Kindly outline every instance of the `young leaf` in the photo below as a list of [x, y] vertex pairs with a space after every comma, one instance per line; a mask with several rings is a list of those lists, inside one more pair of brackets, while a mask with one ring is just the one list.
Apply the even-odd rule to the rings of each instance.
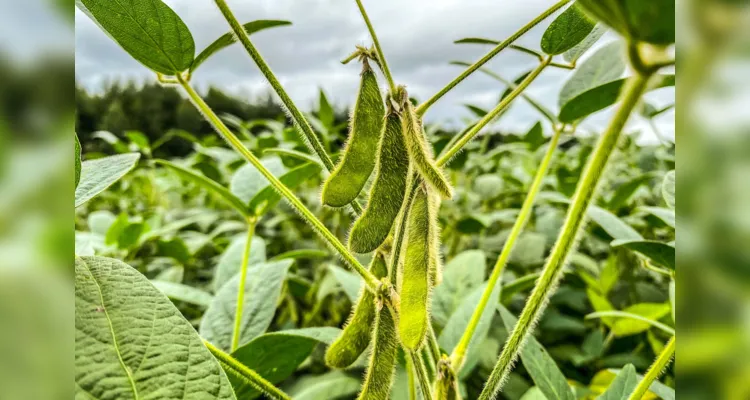
[[204, 307], [208, 307], [214, 297], [211, 294], [200, 289], [179, 283], [156, 280], [150, 282], [170, 299], [180, 301]]
[[[309, 357], [317, 345], [322, 343], [328, 345], [340, 334], [341, 330], [331, 327], [315, 327], [289, 330], [267, 333], [257, 337], [245, 345], [234, 351], [232, 355], [236, 360], [254, 371], [273, 384], [280, 383], [294, 373], [303, 361]], [[251, 400], [258, 397], [262, 394], [251, 386], [232, 376], [228, 375], [238, 398]]]
[[[246, 235], [241, 235], [234, 239], [221, 256], [214, 272], [212, 286], [214, 293], [218, 292], [229, 280], [239, 272], [246, 241]], [[258, 264], [266, 261], [266, 244], [262, 237], [255, 235], [252, 239], [249, 258], [248, 265]]]
[[[273, 318], [284, 281], [288, 270], [293, 262], [292, 260], [279, 261], [250, 265], [248, 268], [239, 343], [240, 347], [265, 332], [270, 325]], [[240, 276], [239, 272], [219, 290], [205, 313], [201, 322], [199, 331], [202, 337], [221, 349], [229, 349], [231, 345]]]
[[[557, 366], [554, 360], [547, 352], [541, 344], [534, 337], [529, 337], [520, 354], [524, 366], [540, 390], [548, 400], [575, 400], [575, 396], [564, 376]], [[498, 306], [504, 325], [508, 331], [512, 331], [513, 327], [517, 324], [517, 320], [504, 306]]]
[[541, 49], [546, 53], [550, 55], [556, 55], [561, 54], [571, 49], [585, 39], [592, 31], [596, 25], [595, 21], [591, 20], [575, 3], [562, 13], [552, 22], [544, 33], [541, 42]]
[[[189, 68], [191, 74], [204, 62], [213, 55], [219, 51], [231, 45], [237, 41], [236, 37], [232, 32], [228, 32], [219, 37], [196, 56]], [[292, 22], [280, 20], [256, 20], [243, 25], [245, 32], [249, 35], [267, 29], [279, 26], [290, 25]]]
[[143, 276], [134, 269], [120, 261], [99, 257], [81, 257], [75, 259], [75, 397], [86, 398], [130, 398], [235, 399], [230, 383], [219, 364], [204, 346], [201, 339], [176, 307]]
[[140, 157], [140, 153], [131, 153], [129, 154], [124, 154], [86, 161], [81, 164], [80, 180], [75, 192], [75, 207], [78, 207], [109, 187], [135, 167], [136, 163]]
[[598, 397], [597, 400], [627, 400], [636, 388], [638, 381], [635, 368], [632, 364], [627, 364], [617, 375], [608, 388], [605, 393]]
[[308, 375], [304, 376], [296, 382], [289, 391], [295, 400], [327, 400], [345, 398], [352, 398], [359, 390], [362, 382], [357, 378], [339, 371], [333, 371], [322, 375], [314, 376]]
[[194, 183], [218, 197], [232, 207], [244, 217], [249, 217], [250, 213], [245, 205], [242, 201], [223, 186], [207, 177], [203, 175], [165, 160], [154, 160], [155, 164], [163, 166], [173, 171], [183, 178]]
[[675, 259], [675, 253], [676, 251], [674, 245], [657, 241], [645, 240], [617, 240], [611, 243], [612, 247], [623, 247], [644, 255], [654, 262], [671, 270], [675, 270], [676, 266]]
[[589, 33], [587, 37], [571, 49], [564, 53], [563, 57], [565, 61], [572, 63], [576, 63], [579, 58], [583, 55], [606, 33], [607, 29], [603, 24], [596, 24], [593, 30]]
[[189, 29], [176, 13], [161, 0], [132, 0], [122, 1], [100, 0], [76, 0], [76, 5], [106, 32], [116, 42], [135, 59], [153, 71], [167, 75], [176, 75], [188, 69], [194, 60], [195, 44]]
[[[262, 216], [277, 204], [281, 199], [280, 194], [270, 184], [256, 194], [249, 202], [248, 209], [257, 216]], [[279, 177], [279, 180], [286, 186], [291, 189], [300, 185], [309, 179], [319, 175], [321, 168], [317, 163], [308, 163], [295, 168]]]
[[662, 185], [662, 193], [663, 197], [669, 208], [675, 209], [676, 205], [675, 197], [676, 195], [676, 176], [675, 169], [667, 173], [664, 178]]
[[75, 147], [74, 176], [75, 187], [77, 188], [78, 184], [79, 184], [82, 166], [81, 155], [81, 146], [77, 134], [74, 134], [75, 140]]

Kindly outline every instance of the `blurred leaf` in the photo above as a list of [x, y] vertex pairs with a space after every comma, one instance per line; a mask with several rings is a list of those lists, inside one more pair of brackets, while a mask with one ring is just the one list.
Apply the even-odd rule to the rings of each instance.
[[510, 256], [510, 262], [516, 264], [527, 266], [541, 263], [544, 259], [547, 241], [544, 235], [534, 232], [523, 232], [519, 238]]
[[156, 280], [152, 280], [151, 283], [158, 289], [168, 297], [173, 300], [181, 301], [196, 305], [203, 307], [208, 307], [213, 299], [213, 296], [208, 292], [186, 285], [179, 283]]
[[631, 364], [628, 364], [619, 372], [608, 388], [605, 393], [598, 397], [597, 400], [627, 400], [634, 391], [638, 383], [635, 367]]
[[472, 112], [475, 116], [479, 118], [483, 118], [487, 113], [488, 115], [488, 111], [477, 106], [476, 106], [469, 104], [465, 104], [464, 106]]
[[669, 296], [672, 316], [673, 322], [677, 323], [676, 322], [676, 283], [674, 279], [673, 278], [670, 282], [669, 287]]
[[333, 275], [336, 279], [347, 296], [353, 304], [356, 303], [361, 287], [361, 278], [356, 274], [333, 264], [329, 264], [329, 268]]
[[[538, 341], [534, 337], [530, 335], [522, 349], [520, 355], [525, 368], [540, 390], [548, 400], [575, 400], [575, 397], [571, 389], [564, 376], [552, 358]], [[517, 323], [517, 319], [504, 306], [497, 306], [507, 331], [511, 332]]]
[[[248, 367], [273, 384], [278, 384], [293, 374], [304, 360], [308, 358], [319, 343], [330, 344], [341, 334], [341, 329], [330, 327], [316, 327], [267, 333], [257, 337], [245, 345], [234, 351], [232, 355], [236, 360]], [[258, 397], [262, 394], [251, 386], [229, 374], [230, 381], [238, 398], [251, 400]]]
[[159, 240], [157, 244], [159, 255], [172, 258], [183, 264], [188, 262], [191, 257], [191, 253], [183, 240], [177, 237], [167, 240]]
[[[223, 285], [239, 272], [246, 243], [246, 235], [240, 235], [234, 239], [221, 256], [214, 272], [213, 277], [212, 288], [215, 293], [219, 291]], [[266, 244], [262, 237], [255, 235], [252, 239], [249, 258], [248, 265], [262, 263], [266, 261]]]
[[626, 205], [640, 187], [650, 182], [653, 178], [653, 173], [646, 173], [631, 179], [618, 186], [611, 198], [610, 198], [606, 207], [611, 210], [616, 210]]
[[94, 211], [89, 214], [87, 220], [88, 227], [91, 232], [103, 236], [105, 236], [112, 225], [116, 221], [117, 217], [109, 211], [105, 210], [99, 211]]
[[647, 212], [655, 216], [661, 220], [667, 225], [673, 228], [677, 227], [676, 226], [676, 220], [675, 211], [672, 209], [657, 207], [640, 207], [639, 209]]
[[524, 136], [524, 142], [528, 143], [530, 151], [535, 151], [545, 143], [546, 141], [543, 134], [543, 128], [541, 122], [537, 122]]
[[288, 392], [292, 395], [295, 400], [332, 400], [349, 398], [357, 394], [360, 389], [361, 383], [359, 377], [355, 377], [348, 375], [341, 371], [333, 371], [322, 375], [312, 376], [305, 376], [295, 383]]
[[629, 225], [610, 212], [596, 206], [590, 206], [587, 212], [588, 216], [610, 235], [614, 240], [641, 240], [642, 236]]
[[503, 188], [503, 179], [495, 174], [486, 174], [478, 176], [474, 179], [473, 188], [476, 193], [484, 200], [490, 200], [495, 198], [502, 194]]
[[[248, 209], [258, 216], [262, 216], [277, 204], [281, 200], [281, 196], [273, 186], [268, 185], [257, 193], [249, 202]], [[320, 166], [315, 163], [309, 163], [293, 169], [279, 177], [279, 180], [287, 187], [291, 189], [295, 188], [314, 176], [318, 176], [321, 170]]]
[[318, 119], [329, 129], [333, 127], [335, 122], [335, 112], [328, 99], [324, 91], [321, 88], [319, 91], [319, 100]]
[[460, 219], [456, 222], [456, 228], [458, 232], [469, 235], [478, 233], [488, 228], [491, 224], [491, 218], [484, 215], [473, 214], [471, 215], [465, 216]]
[[315, 249], [300, 249], [296, 250], [292, 250], [275, 256], [270, 259], [270, 261], [275, 261], [287, 259], [314, 259], [327, 258], [330, 254], [326, 251]]
[[583, 55], [606, 33], [607, 29], [603, 24], [596, 24], [596, 25], [586, 38], [568, 51], [564, 53], [563, 57], [565, 61], [575, 63]]
[[[598, 293], [592, 289], [587, 289], [586, 293], [588, 298], [591, 303], [594, 310], [598, 313], [613, 311], [615, 309], [606, 297]], [[611, 328], [614, 324], [616, 319], [612, 317], [602, 317], [602, 322], [606, 325]]]
[[[117, 260], [99, 257], [75, 257], [75, 398], [130, 398], [136, 390], [140, 396], [156, 398], [177, 397], [184, 399], [235, 399], [231, 386], [219, 364], [204, 346], [201, 339], [176, 307], [143, 276], [131, 267]], [[206, 388], [211, 388], [210, 396]]]
[[501, 42], [490, 39], [474, 37], [470, 37], [468, 38], [460, 39], [455, 41], [454, 43], [457, 44], [473, 44], [496, 45], [500, 43]]
[[318, 164], [322, 169], [323, 165], [322, 162], [317, 158], [309, 154], [300, 151], [281, 148], [269, 148], [263, 150], [263, 154], [277, 154], [281, 156], [285, 156], [299, 160]]
[[665, 201], [669, 208], [675, 209], [676, 205], [675, 197], [676, 193], [675, 175], [675, 170], [671, 170], [665, 175], [664, 180], [662, 186], [662, 194]]
[[75, 207], [78, 207], [109, 187], [134, 168], [140, 156], [139, 152], [106, 157], [82, 162], [81, 167], [80, 180], [78, 185], [75, 190]]
[[484, 252], [480, 250], [469, 250], [458, 254], [443, 266], [443, 280], [434, 290], [432, 295], [431, 314], [434, 321], [440, 326], [445, 326], [451, 316], [464, 298], [483, 282], [486, 269], [486, 261]]
[[[242, 346], [265, 332], [270, 325], [273, 318], [287, 272], [293, 262], [291, 259], [282, 261], [254, 264], [248, 267], [243, 310], [241, 324], [239, 345]], [[220, 288], [201, 320], [199, 331], [202, 337], [223, 350], [229, 350], [231, 346], [237, 302], [240, 274], [238, 273]]]
[[154, 160], [155, 164], [163, 166], [173, 171], [183, 178], [201, 187], [225, 202], [227, 204], [232, 207], [244, 217], [249, 217], [250, 215], [245, 203], [223, 186], [199, 173], [187, 169], [165, 160]]
[[507, 305], [510, 301], [514, 295], [529, 289], [533, 288], [536, 282], [540, 275], [540, 273], [532, 273], [521, 277], [504, 285], [502, 289], [501, 298], [501, 304]]
[[617, 240], [611, 243], [612, 247], [623, 247], [641, 254], [645, 256], [654, 262], [671, 270], [675, 270], [676, 266], [675, 259], [675, 249], [674, 245], [657, 241], [645, 240]]
[[[200, 65], [217, 52], [231, 45], [238, 40], [233, 32], [227, 32], [221, 36], [200, 52], [189, 67], [191, 73], [193, 73]], [[243, 25], [245, 32], [250, 35], [256, 32], [274, 27], [292, 24], [288, 21], [272, 20], [256, 20]]]
[[[249, 204], [252, 198], [255, 196], [270, 184], [266, 178], [251, 164], [245, 164], [236, 171], [232, 177], [230, 184], [230, 191], [245, 204]], [[274, 176], [278, 177], [282, 175], [287, 171], [282, 162], [277, 156], [273, 158], [265, 159], [261, 162]]]
[[631, 40], [645, 42], [660, 45], [669, 45], [675, 43], [675, 0], [669, 0], [578, 0], [582, 7], [593, 16], [615, 29], [618, 33]]
[[86, 14], [107, 34], [135, 59], [153, 71], [167, 75], [175, 75], [188, 69], [193, 61], [195, 50], [195, 43], [187, 26], [170, 7], [160, 0], [131, 0], [125, 3], [102, 0], [76, 0], [77, 7]]
[[521, 400], [547, 400], [547, 398], [544, 394], [539, 387], [536, 386], [531, 388], [525, 393], [523, 395], [520, 399]]
[[[623, 312], [643, 317], [645, 319], [657, 321], [666, 315], [670, 312], [670, 307], [668, 304], [648, 303], [640, 303], [625, 308]], [[612, 328], [616, 335], [620, 337], [642, 333], [650, 328], [653, 324], [639, 320], [621, 318], [616, 321]]]
[[77, 188], [80, 180], [82, 165], [81, 157], [82, 155], [80, 142], [78, 138], [78, 135], [74, 133], [74, 137], [75, 141], [74, 143], [75, 147], [74, 158], [74, 180], [75, 184], [74, 187]]
[[592, 31], [596, 25], [595, 21], [591, 20], [575, 3], [564, 11], [552, 22], [544, 33], [541, 42], [541, 50], [550, 55], [556, 55], [564, 53], [573, 48], [585, 39]]

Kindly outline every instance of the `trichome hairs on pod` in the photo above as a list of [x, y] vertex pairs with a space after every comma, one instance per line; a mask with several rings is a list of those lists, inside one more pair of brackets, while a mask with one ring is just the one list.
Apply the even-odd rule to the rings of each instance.
[[394, 307], [388, 303], [391, 296], [391, 286], [387, 279], [383, 279], [376, 295], [375, 304], [376, 316], [374, 325], [372, 329], [372, 346], [364, 381], [357, 400], [386, 400], [390, 398], [391, 387], [393, 383], [397, 360], [398, 346], [398, 340], [396, 334], [396, 320], [392, 308]]
[[441, 359], [437, 364], [438, 374], [435, 386], [435, 398], [441, 400], [461, 400], [461, 398], [458, 387], [458, 380], [455, 372], [451, 364], [450, 358], [446, 355], [443, 355]]

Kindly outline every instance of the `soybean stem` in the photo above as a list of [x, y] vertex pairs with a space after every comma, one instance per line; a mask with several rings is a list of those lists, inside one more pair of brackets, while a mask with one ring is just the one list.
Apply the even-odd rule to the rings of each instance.
[[494, 48], [479, 60], [474, 63], [446, 86], [428, 100], [417, 107], [416, 111], [419, 116], [423, 116], [431, 106], [470, 75], [489, 61], [499, 53], [510, 45], [528, 31], [571, 1], [572, 0], [560, 0], [554, 5], [535, 18]]
[[229, 354], [222, 351], [209, 342], [204, 340], [204, 344], [225, 369], [250, 385], [274, 399], [279, 400], [292, 400], [289, 396], [257, 373], [257, 372], [249, 368], [235, 359]]
[[479, 398], [481, 400], [489, 400], [495, 397], [509, 373], [526, 338], [541, 315], [548, 300], [561, 276], [569, 253], [574, 248], [589, 205], [594, 195], [609, 158], [616, 146], [622, 130], [632, 112], [647, 89], [650, 75], [637, 74], [629, 79], [623, 91], [619, 107], [600, 139], [581, 177], [559, 237], [553, 248], [541, 275], [526, 304]]
[[234, 326], [230, 351], [233, 352], [238, 348], [240, 337], [240, 333], [244, 301], [245, 287], [246, 283], [248, 266], [252, 240], [254, 235], [256, 224], [256, 220], [254, 217], [247, 220], [248, 225], [246, 241], [240, 267], [240, 279], [238, 289]]
[[182, 77], [178, 76], [179, 83], [184, 89], [192, 102], [221, 137], [225, 139], [230, 145], [237, 152], [258, 170], [269, 182], [291, 205], [301, 216], [310, 225], [321, 235], [326, 242], [338, 252], [347, 264], [364, 279], [365, 283], [371, 291], [375, 291], [379, 283], [376, 277], [366, 269], [326, 227], [294, 194], [294, 193], [267, 169], [254, 154], [247, 149], [243, 144], [229, 129], [198, 94], [192, 86]]
[[649, 389], [651, 385], [664, 371], [671, 361], [675, 353], [676, 346], [675, 341], [675, 336], [672, 336], [662, 351], [658, 356], [636, 388], [629, 398], [629, 400], [640, 400], [646, 393]]
[[389, 86], [391, 93], [396, 92], [396, 87], [382, 49], [372, 24], [364, 7], [361, 0], [356, 0], [358, 7], [370, 34], [378, 54], [378, 59], [381, 67]]
[[423, 361], [421, 357], [416, 352], [412, 351], [407, 351], [408, 356], [410, 359], [416, 373], [417, 378], [419, 382], [420, 389], [422, 393], [423, 400], [432, 400], [433, 398], [431, 391], [431, 387]]
[[548, 66], [551, 61], [551, 57], [548, 57], [523, 80], [519, 85], [514, 88], [510, 94], [500, 101], [496, 107], [488, 113], [469, 130], [447, 151], [437, 161], [437, 165], [442, 166], [448, 162], [471, 140], [487, 125], [491, 122], [513, 102], [540, 74]]
[[500, 280], [517, 240], [527, 224], [535, 205], [537, 196], [541, 189], [550, 164], [557, 147], [563, 128], [562, 126], [556, 126], [548, 148], [532, 182], [521, 209], [494, 267], [489, 279], [488, 284], [476, 308], [464, 333], [451, 356], [451, 364], [455, 371], [459, 371], [463, 365], [468, 347], [476, 330], [483, 313], [489, 302], [493, 291]]

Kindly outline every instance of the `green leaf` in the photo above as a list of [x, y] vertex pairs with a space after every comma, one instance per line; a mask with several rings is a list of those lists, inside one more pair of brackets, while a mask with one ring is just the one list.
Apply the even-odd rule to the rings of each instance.
[[537, 122], [524, 136], [524, 142], [528, 143], [530, 151], [535, 151], [545, 143], [546, 141], [543, 134], [543, 128], [541, 122]]
[[[287, 272], [293, 262], [291, 259], [279, 261], [255, 264], [248, 267], [245, 291], [243, 314], [241, 320], [239, 345], [243, 345], [265, 332], [270, 325], [275, 313], [276, 307]], [[219, 290], [202, 318], [199, 331], [202, 337], [218, 347], [225, 350], [231, 348], [240, 277], [238, 273]]]
[[126, 51], [135, 59], [153, 71], [167, 75], [176, 75], [188, 69], [193, 61], [195, 50], [195, 44], [189, 29], [176, 13], [161, 0], [76, 0], [77, 6]]
[[75, 191], [75, 207], [78, 207], [106, 189], [134, 168], [137, 162], [140, 157], [140, 153], [129, 153], [101, 158], [82, 162], [81, 166], [80, 179]]
[[534, 232], [523, 232], [519, 238], [510, 256], [510, 263], [526, 266], [537, 264], [543, 262], [547, 239], [545, 235]]
[[653, 215], [663, 221], [667, 225], [673, 228], [677, 227], [676, 226], [676, 218], [675, 211], [672, 209], [657, 207], [640, 207], [639, 209], [647, 212]]
[[75, 187], [77, 188], [80, 180], [82, 166], [81, 155], [82, 155], [80, 142], [78, 138], [77, 134], [74, 134], [75, 142], [75, 158], [74, 165], [75, 169], [74, 176]]
[[160, 240], [157, 242], [158, 252], [160, 256], [172, 258], [183, 264], [187, 263], [190, 259], [191, 253], [184, 240], [178, 237], [175, 237], [169, 240]]
[[438, 326], [445, 326], [450, 318], [466, 296], [483, 283], [486, 269], [486, 260], [484, 252], [480, 250], [469, 250], [458, 254], [443, 266], [443, 282], [435, 288], [432, 295], [431, 312], [432, 318]]
[[541, 42], [541, 50], [550, 55], [556, 55], [564, 53], [574, 47], [585, 39], [592, 31], [596, 25], [595, 21], [591, 20], [579, 7], [576, 2], [562, 13], [552, 22], [544, 33]]
[[80, 257], [75, 259], [75, 388], [76, 398], [116, 399], [125, 398], [235, 399], [230, 383], [218, 363], [204, 346], [201, 339], [177, 308], [143, 276], [131, 267], [117, 260], [99, 257]]
[[[257, 337], [245, 345], [237, 349], [232, 355], [236, 360], [254, 371], [273, 384], [280, 383], [294, 373], [303, 361], [308, 358], [319, 343], [329, 345], [341, 334], [341, 329], [330, 327], [316, 327], [268, 333]], [[242, 399], [253, 399], [258, 397], [262, 394], [254, 388], [229, 374], [230, 380], [238, 397]]]
[[[643, 317], [645, 319], [656, 321], [667, 315], [670, 311], [670, 304], [648, 303], [640, 303], [628, 307], [622, 311], [624, 312]], [[633, 335], [641, 333], [651, 328], [653, 324], [643, 321], [632, 319], [619, 318], [614, 324], [612, 329], [618, 337]]]
[[[456, 310], [450, 317], [448, 321], [438, 337], [438, 343], [440, 347], [450, 353], [458, 343], [467, 327], [472, 316], [480, 301], [487, 284], [485, 283], [475, 289], [461, 301], [461, 303]], [[501, 290], [501, 285], [498, 283], [492, 292], [487, 306], [482, 314], [474, 334], [468, 346], [466, 360], [459, 374], [461, 378], [467, 377], [471, 372], [473, 368], [479, 360], [481, 349], [481, 345], [488, 333], [495, 313], [495, 309], [492, 305], [497, 303]]]
[[503, 188], [503, 179], [495, 174], [487, 174], [478, 176], [474, 179], [473, 190], [484, 200], [490, 200], [495, 198], [502, 194]]
[[628, 364], [619, 372], [608, 388], [605, 393], [598, 397], [597, 400], [627, 400], [631, 394], [635, 391], [638, 381], [635, 368], [632, 364]]
[[[209, 45], [202, 51], [195, 58], [189, 68], [191, 74], [204, 62], [213, 55], [219, 51], [237, 42], [237, 39], [233, 32], [227, 32], [221, 36]], [[292, 22], [280, 20], [256, 20], [243, 25], [245, 32], [249, 35], [267, 29], [279, 26], [290, 25]]]
[[604, 34], [607, 30], [606, 26], [597, 23], [593, 30], [589, 33], [587, 37], [571, 49], [564, 53], [563, 57], [565, 61], [572, 63], [576, 63], [580, 57], [584, 55]]
[[361, 380], [345, 373], [340, 371], [333, 371], [322, 375], [314, 376], [305, 376], [295, 383], [288, 392], [292, 395], [295, 400], [330, 400], [350, 398], [357, 394], [360, 389], [361, 384]]
[[210, 293], [194, 287], [178, 283], [156, 280], [150, 282], [158, 289], [168, 297], [173, 300], [177, 300], [204, 307], [208, 307], [212, 301], [213, 297]]
[[524, 393], [520, 400], [547, 400], [547, 398], [538, 386], [534, 386]]
[[469, 235], [478, 233], [486, 229], [490, 226], [492, 222], [490, 217], [486, 215], [476, 214], [472, 214], [463, 217], [456, 222], [456, 230], [461, 233]]
[[299, 249], [285, 252], [275, 256], [270, 259], [271, 261], [275, 261], [287, 259], [316, 259], [327, 258], [330, 254], [329, 252], [321, 250], [315, 249]]
[[183, 178], [195, 184], [208, 191], [222, 200], [239, 212], [243, 217], [249, 217], [250, 214], [244, 202], [220, 184], [212, 180], [197, 172], [187, 169], [165, 160], [155, 160], [155, 164], [163, 166], [173, 171]]
[[589, 14], [607, 24], [623, 36], [632, 40], [661, 45], [669, 45], [675, 43], [675, 0], [579, 0], [580, 4]]
[[[262, 216], [272, 208], [280, 201], [281, 197], [277, 190], [273, 186], [268, 185], [256, 194], [249, 202], [248, 208], [257, 216]], [[282, 175], [279, 179], [285, 186], [291, 189], [295, 188], [311, 178], [319, 175], [321, 168], [317, 163], [309, 163], [304, 165], [297, 167]]]
[[282, 148], [269, 148], [263, 150], [263, 154], [275, 154], [292, 158], [299, 160], [318, 164], [321, 168], [325, 168], [321, 161], [317, 158], [309, 154], [300, 151]]
[[669, 294], [671, 310], [673, 322], [677, 323], [676, 322], [676, 283], [674, 279], [673, 278], [670, 282], [669, 289]]
[[675, 255], [676, 251], [674, 245], [657, 241], [645, 240], [617, 240], [611, 243], [612, 247], [623, 247], [641, 254], [658, 264], [674, 271], [676, 267], [675, 260]]
[[533, 288], [536, 282], [540, 275], [540, 273], [533, 273], [521, 277], [510, 282], [504, 285], [503, 286], [500, 300], [501, 304], [507, 304], [510, 302], [514, 295], [526, 290]]
[[[266, 187], [270, 185], [267, 179], [251, 164], [245, 164], [233, 174], [230, 184], [230, 191], [245, 204], [249, 204], [252, 198], [260, 192]], [[281, 160], [277, 157], [265, 159], [261, 162], [274, 176], [279, 177], [287, 171]]]
[[335, 112], [328, 99], [324, 91], [321, 88], [319, 91], [319, 101], [318, 118], [324, 126], [330, 129], [334, 127], [335, 121]]
[[335, 265], [330, 264], [329, 269], [347, 296], [353, 304], [357, 301], [361, 286], [362, 283], [360, 277], [354, 273]]
[[453, 43], [458, 44], [474, 44], [493, 45], [497, 45], [501, 42], [495, 40], [483, 38], [473, 37], [468, 37], [470, 38], [465, 38], [457, 40]]
[[[214, 292], [218, 292], [224, 284], [239, 272], [246, 243], [246, 235], [240, 235], [234, 239], [224, 252], [220, 258], [215, 271], [212, 286]], [[252, 265], [262, 263], [266, 261], [266, 244], [263, 238], [256, 235], [252, 238], [248, 265]]]
[[607, 208], [611, 210], [616, 210], [626, 205], [640, 187], [650, 182], [655, 176], [651, 173], [647, 173], [638, 176], [627, 181], [618, 186], [614, 193], [608, 202]]
[[642, 236], [629, 225], [615, 215], [608, 211], [596, 206], [590, 206], [586, 214], [615, 240], [641, 240]]
[[[527, 340], [520, 354], [524, 366], [540, 390], [548, 400], [575, 400], [575, 397], [567, 381], [553, 359], [539, 342], [531, 335]], [[498, 306], [506, 330], [510, 332], [514, 328], [517, 323], [517, 319], [504, 306]]]
[[665, 176], [662, 185], [662, 194], [665, 201], [669, 208], [675, 209], [676, 205], [675, 197], [676, 195], [676, 175], [675, 170], [670, 170]]

